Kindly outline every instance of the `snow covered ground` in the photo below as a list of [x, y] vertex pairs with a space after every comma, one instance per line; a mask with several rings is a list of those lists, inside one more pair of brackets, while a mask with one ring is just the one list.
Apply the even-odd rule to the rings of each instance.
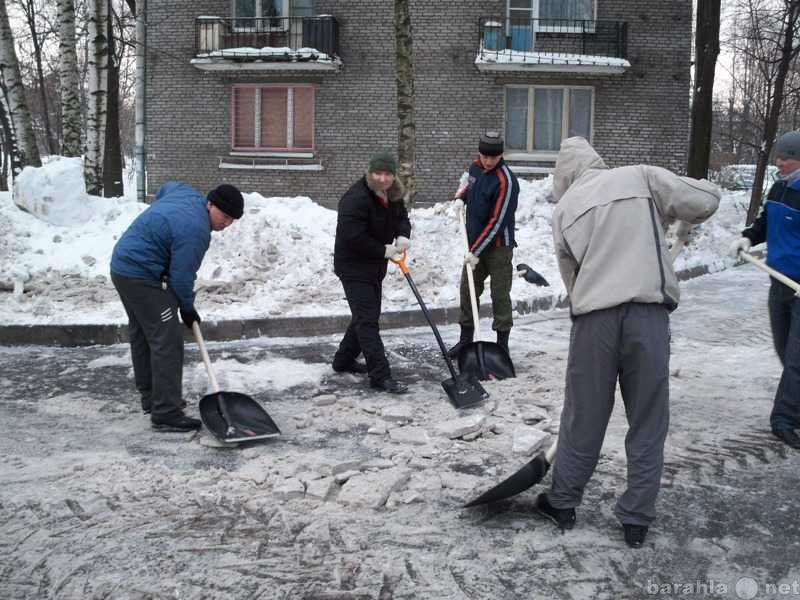
[[[42, 170], [50, 177], [47, 184], [36, 178], [25, 185], [31, 196], [53, 194], [79, 206], [74, 224], [53, 224], [16, 207], [9, 193], [0, 193], [0, 324], [97, 324], [126, 322], [125, 314], [109, 279], [108, 267], [113, 246], [123, 231], [146, 206], [136, 202], [132, 195], [109, 199], [87, 197], [81, 192], [82, 178], [57, 160]], [[264, 197], [255, 190], [245, 190], [245, 216], [226, 231], [214, 234], [196, 284], [198, 309], [204, 320], [349, 314], [341, 287], [331, 268], [336, 214], [305, 197], [285, 198]], [[413, 246], [409, 256], [412, 275], [430, 308], [456, 306], [463, 244], [452, 207], [441, 204], [411, 211]], [[553, 253], [550, 220], [554, 205], [547, 202], [552, 186], [552, 178], [534, 182], [522, 181], [517, 220], [515, 263], [527, 263], [548, 279], [552, 288], [536, 288], [524, 282], [515, 282], [511, 298], [516, 301], [564, 292]], [[726, 256], [727, 247], [743, 226], [748, 199], [745, 192], [726, 192], [717, 215], [698, 229], [695, 239], [675, 263], [679, 269], [705, 264], [713, 271], [730, 266], [733, 261]], [[416, 309], [416, 301], [403, 279], [391, 265], [384, 287], [384, 311]]]
[[[525, 443], [534, 431], [557, 432], [570, 323], [563, 310], [519, 319], [512, 333], [511, 346], [519, 377], [485, 384], [492, 401], [464, 415], [452, 410], [439, 385], [446, 371], [429, 329], [388, 331], [384, 338], [396, 376], [410, 384], [411, 394], [400, 398], [371, 392], [361, 377], [334, 374], [327, 366], [338, 338], [266, 339], [210, 344], [210, 353], [224, 389], [248, 392], [263, 404], [284, 432], [281, 438], [237, 449], [212, 448], [206, 435], [154, 434], [138, 409], [127, 346], [75, 348], [0, 347], [0, 553], [0, 598], [135, 599], [164, 598], [480, 600], [511, 599], [796, 598], [800, 580], [796, 491], [800, 482], [800, 455], [769, 435], [768, 415], [781, 369], [771, 344], [765, 306], [769, 279], [751, 266], [742, 266], [682, 283], [683, 301], [672, 317], [671, 419], [658, 517], [642, 550], [627, 549], [611, 509], [625, 486], [624, 411], [618, 401], [597, 471], [587, 489], [575, 529], [562, 536], [532, 509], [539, 486], [497, 506], [462, 510], [462, 504], [522, 466], [536, 451]], [[184, 393], [192, 415], [208, 384], [195, 345], [187, 345]], [[709, 238], [721, 237], [719, 221], [706, 231]]]

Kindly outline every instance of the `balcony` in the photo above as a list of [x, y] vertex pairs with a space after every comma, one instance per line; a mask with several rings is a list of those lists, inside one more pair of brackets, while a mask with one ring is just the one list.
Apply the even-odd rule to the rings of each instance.
[[338, 53], [338, 23], [333, 16], [299, 17], [230, 18], [203, 16], [195, 20], [195, 55], [191, 63], [200, 70], [231, 71], [245, 70], [270, 71], [302, 70], [307, 71], [338, 71], [341, 65]]
[[612, 74], [624, 72], [630, 65], [626, 58], [627, 52], [627, 23], [618, 21], [558, 19], [527, 19], [482, 17], [479, 26], [479, 51], [474, 64], [481, 72], [544, 71], [570, 73], [589, 73]]

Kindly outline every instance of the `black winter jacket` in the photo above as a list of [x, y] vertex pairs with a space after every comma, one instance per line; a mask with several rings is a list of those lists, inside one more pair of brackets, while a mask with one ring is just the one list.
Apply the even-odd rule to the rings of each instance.
[[386, 276], [387, 260], [384, 256], [386, 244], [390, 244], [399, 236], [410, 237], [411, 227], [402, 197], [402, 187], [397, 179], [388, 192], [388, 207], [383, 206], [380, 199], [368, 186], [365, 175], [340, 198], [334, 252], [334, 271], [339, 278], [376, 282], [380, 282]]

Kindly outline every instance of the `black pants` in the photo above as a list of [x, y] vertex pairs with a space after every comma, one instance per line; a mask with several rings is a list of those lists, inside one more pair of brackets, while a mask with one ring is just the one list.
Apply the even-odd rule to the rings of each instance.
[[800, 428], [800, 300], [791, 288], [776, 280], [772, 280], [769, 296], [769, 315], [775, 349], [783, 366], [783, 370], [776, 394], [770, 420], [773, 431]]
[[379, 331], [379, 318], [381, 310], [382, 282], [367, 282], [349, 279], [341, 279], [352, 317], [345, 334], [333, 359], [333, 366], [336, 370], [345, 368], [363, 352], [366, 362], [370, 379], [377, 382], [390, 376], [390, 370]]
[[181, 414], [183, 353], [184, 349], [182, 325], [179, 320], [177, 299], [171, 290], [163, 288], [160, 282], [148, 280], [127, 278], [112, 272], [111, 279], [121, 299], [129, 320], [129, 334], [135, 382], [141, 395], [142, 409], [151, 411], [153, 417], [169, 417]]

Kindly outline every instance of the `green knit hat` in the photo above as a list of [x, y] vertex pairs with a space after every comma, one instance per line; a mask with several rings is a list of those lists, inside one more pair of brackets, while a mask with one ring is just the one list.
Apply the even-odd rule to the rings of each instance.
[[391, 153], [387, 151], [381, 151], [371, 156], [368, 167], [368, 172], [386, 171], [396, 175], [397, 171], [397, 161]]

